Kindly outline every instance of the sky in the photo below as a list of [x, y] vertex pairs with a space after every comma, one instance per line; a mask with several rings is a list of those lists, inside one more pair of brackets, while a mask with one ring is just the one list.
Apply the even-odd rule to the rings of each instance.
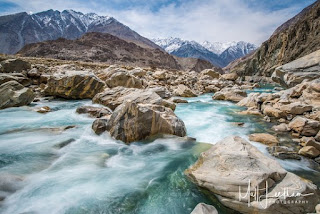
[[177, 37], [188, 40], [217, 42], [244, 41], [253, 43], [259, 45], [264, 41], [268, 39], [275, 29], [283, 23], [298, 13], [305, 7], [316, 1], [314, 0], [0, 0], [0, 15], [5, 15], [24, 11], [34, 13], [52, 9], [58, 10], [71, 9], [85, 13], [92, 12], [102, 15], [111, 16], [147, 38], [156, 38]]

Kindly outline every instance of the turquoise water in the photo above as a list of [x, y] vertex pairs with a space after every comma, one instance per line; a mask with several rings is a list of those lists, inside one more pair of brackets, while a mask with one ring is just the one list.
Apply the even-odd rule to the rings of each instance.
[[[157, 139], [150, 142], [138, 142], [128, 145], [114, 140], [106, 133], [100, 136], [95, 135], [91, 129], [93, 119], [75, 112], [76, 108], [81, 105], [91, 105], [91, 101], [50, 101], [36, 104], [40, 106], [47, 105], [52, 108], [53, 112], [42, 114], [32, 111], [30, 107], [12, 108], [0, 111], [0, 175], [8, 174], [22, 176], [24, 180], [18, 190], [7, 197], [0, 205], [0, 213], [8, 214], [23, 213], [108, 213], [112, 214], [133, 213], [145, 214], [156, 213], [168, 213], [185, 214], [190, 213], [197, 203], [203, 202], [215, 205], [221, 213], [232, 213], [200, 190], [185, 177], [183, 171], [195, 162], [200, 152], [207, 148], [207, 144], [198, 143], [174, 137], [166, 137]], [[213, 101], [210, 93], [196, 98], [188, 98], [189, 104], [179, 104], [175, 112], [186, 124], [188, 136], [195, 137], [197, 141], [213, 144], [229, 135], [237, 135], [245, 137], [251, 132], [268, 132], [272, 124], [266, 124], [260, 117], [240, 115], [236, 113], [243, 109], [230, 102]], [[313, 179], [319, 176], [318, 172], [312, 169], [308, 161], [280, 161], [282, 165], [289, 170], [307, 174]], [[76, 124], [75, 128], [64, 130], [49, 129]], [[60, 149], [58, 144], [71, 139], [75, 141]], [[265, 146], [257, 143], [252, 143], [265, 153]], [[238, 127], [232, 122], [245, 122], [244, 127]]]

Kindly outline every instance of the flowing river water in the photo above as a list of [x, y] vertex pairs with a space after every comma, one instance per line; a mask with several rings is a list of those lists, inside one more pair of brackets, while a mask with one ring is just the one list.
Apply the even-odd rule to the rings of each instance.
[[[183, 171], [196, 161], [200, 153], [218, 141], [230, 135], [237, 135], [246, 138], [248, 134], [256, 132], [270, 132], [271, 124], [263, 121], [261, 117], [236, 114], [242, 109], [231, 102], [221, 101], [213, 101], [210, 93], [194, 98], [188, 98], [189, 104], [178, 104], [175, 113], [185, 122], [188, 136], [196, 138], [197, 142], [169, 136], [145, 142], [138, 142], [127, 145], [121, 142], [113, 140], [107, 132], [98, 137], [91, 129], [92, 119], [85, 115], [79, 115], [75, 111], [78, 106], [85, 105], [92, 105], [90, 101], [67, 101], [59, 100], [38, 102], [35, 106], [49, 105], [53, 111], [46, 114], [42, 114], [32, 111], [30, 107], [11, 108], [0, 111], [0, 176], [13, 175], [21, 177], [22, 181], [15, 184], [17, 190], [6, 197], [4, 201], [0, 202], [0, 213], [7, 214], [20, 214], [24, 213], [33, 214], [43, 213], [50, 214], [67, 213], [73, 214], [92, 213], [125, 214], [129, 213], [154, 214], [189, 214], [198, 203], [203, 202], [214, 205], [222, 213], [233, 213], [197, 187], [188, 180]], [[299, 160], [278, 160], [284, 168], [311, 180], [320, 186], [318, 167], [305, 159]], [[264, 145], [252, 142], [260, 150], [269, 156]], [[76, 127], [64, 130], [50, 128], [76, 125]], [[243, 127], [236, 126], [233, 122], [245, 122]], [[288, 142], [287, 138], [283, 135], [282, 142]], [[0, 191], [0, 196], [5, 193]]]

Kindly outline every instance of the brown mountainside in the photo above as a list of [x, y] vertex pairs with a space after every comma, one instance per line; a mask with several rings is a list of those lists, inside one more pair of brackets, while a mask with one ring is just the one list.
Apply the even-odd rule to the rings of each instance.
[[258, 75], [267, 76], [271, 76], [275, 68], [279, 66], [292, 61], [298, 58], [306, 55], [320, 49], [320, 0], [319, 0], [314, 3], [302, 11], [297, 15], [276, 29], [272, 36], [262, 44], [260, 48], [253, 53], [228, 65], [225, 70], [237, 73], [242, 76]]
[[204, 69], [213, 67], [212, 63], [202, 60], [190, 59], [186, 60], [175, 57], [159, 49], [144, 48], [133, 43], [121, 39], [115, 36], [109, 34], [92, 32], [84, 35], [78, 39], [74, 40], [69, 40], [61, 38], [59, 39], [36, 43], [27, 45], [17, 53], [21, 55], [31, 57], [42, 57], [76, 61], [95, 62], [103, 62], [109, 64], [119, 64], [132, 66], [153, 67], [182, 70], [189, 70], [196, 69], [198, 72]]

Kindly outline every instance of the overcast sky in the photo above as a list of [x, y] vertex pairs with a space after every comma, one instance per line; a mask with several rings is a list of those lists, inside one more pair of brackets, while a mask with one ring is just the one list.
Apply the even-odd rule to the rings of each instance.
[[100, 15], [105, 15], [112, 16], [145, 37], [152, 38], [179, 37], [183, 39], [194, 40], [200, 42], [207, 40], [211, 42], [217, 41], [222, 42], [241, 40], [254, 43], [258, 45], [267, 39], [278, 26], [301, 11], [303, 8], [315, 2], [315, 0], [47, 0], [0, 0], [0, 14], [2, 15], [25, 11], [34, 13], [50, 9], [62, 10], [67, 9], [72, 9], [83, 12], [94, 12]]

